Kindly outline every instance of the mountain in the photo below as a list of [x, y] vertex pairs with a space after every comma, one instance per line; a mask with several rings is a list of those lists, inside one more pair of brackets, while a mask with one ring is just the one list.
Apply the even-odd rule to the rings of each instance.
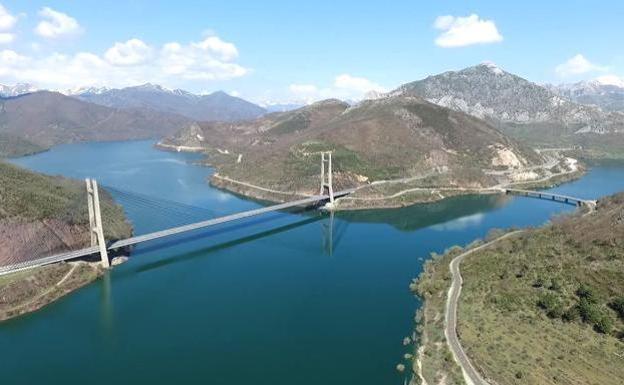
[[577, 103], [597, 106], [606, 111], [619, 111], [624, 112], [624, 81], [616, 78], [606, 77], [593, 80], [580, 82], [572, 84], [561, 84], [557, 86], [548, 85], [547, 88], [561, 96]]
[[11, 97], [18, 96], [23, 94], [30, 93], [37, 91], [37, 88], [30, 84], [24, 83], [19, 83], [13, 86], [3, 85], [0, 84], [0, 97]]
[[177, 115], [167, 114], [148, 109], [133, 108], [129, 109], [119, 109], [106, 107], [86, 102], [54, 92], [40, 91], [9, 98], [0, 99], [0, 156], [17, 156], [46, 149], [56, 144], [90, 140], [94, 141], [157, 138], [169, 135], [192, 122], [188, 119]]
[[85, 101], [109, 107], [120, 108], [149, 108], [161, 112], [178, 114], [194, 120], [207, 121], [233, 121], [256, 118], [267, 112], [264, 108], [239, 98], [231, 96], [222, 91], [218, 91], [208, 95], [196, 95], [183, 90], [170, 90], [158, 85], [147, 84], [119, 89], [99, 89], [101, 88], [79, 90], [72, 92], [73, 96]]
[[[202, 123], [181, 131], [160, 143], [164, 148], [180, 149], [185, 148], [204, 149], [208, 156], [207, 161], [219, 171], [212, 179], [212, 184], [247, 195], [270, 200], [283, 200], [294, 192], [302, 194], [318, 193], [320, 166], [320, 151], [333, 151], [335, 189], [359, 186], [358, 194], [367, 199], [381, 195], [374, 205], [395, 206], [411, 202], [441, 199], [443, 194], [427, 189], [433, 186], [448, 187], [449, 195], [472, 189], [486, 188], [505, 182], [539, 178], [546, 175], [539, 168], [543, 161], [542, 156], [512, 140], [488, 123], [472, 116], [430, 103], [419, 97], [397, 96], [364, 101], [354, 106], [337, 100], [325, 100], [290, 112], [268, 114], [256, 120], [234, 124], [218, 123]], [[399, 191], [411, 188], [419, 191], [404, 195]], [[372, 206], [372, 201], [357, 206]], [[558, 160], [549, 165], [558, 168]], [[394, 197], [384, 203], [385, 197]]]
[[491, 63], [487, 63], [456, 71], [451, 71], [406, 84], [401, 86], [390, 94], [419, 96], [439, 105], [465, 112], [477, 117], [487, 119], [505, 126], [522, 126], [526, 128], [547, 128], [559, 134], [564, 133], [596, 133], [600, 134], [620, 132], [624, 132], [624, 114], [604, 112], [598, 107], [575, 103], [544, 87], [507, 72]]

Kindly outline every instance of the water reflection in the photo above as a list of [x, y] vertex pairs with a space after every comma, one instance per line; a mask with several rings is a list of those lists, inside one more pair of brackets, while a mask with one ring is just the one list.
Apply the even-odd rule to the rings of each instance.
[[108, 271], [104, 273], [101, 279], [101, 283], [100, 308], [101, 317], [99, 317], [104, 335], [111, 338], [114, 334], [114, 319], [112, 298], [111, 275]]
[[[215, 252], [268, 237], [316, 222], [324, 217], [318, 216], [309, 218], [268, 230], [255, 233], [251, 235], [205, 247], [181, 254], [169, 254], [169, 257], [152, 263], [142, 265], [137, 271], [142, 272], [159, 268], [165, 266], [190, 260], [202, 257]], [[200, 233], [184, 237], [177, 237], [173, 243], [184, 243], [194, 239], [204, 238], [210, 233], [214, 233], [214, 230]], [[152, 251], [156, 248], [171, 246], [171, 242], [167, 245], [158, 245], [149, 249]], [[251, 225], [248, 222], [237, 226], [244, 227]], [[143, 247], [139, 252], [144, 252]]]
[[477, 214], [483, 215], [506, 205], [512, 198], [503, 194], [494, 194], [490, 195], [470, 195], [448, 198], [442, 201], [428, 204], [414, 205], [408, 207], [392, 209], [362, 210], [338, 213], [340, 218], [351, 222], [385, 223], [403, 231], [413, 231], [419, 229], [449, 222], [461, 218], [470, 217]]

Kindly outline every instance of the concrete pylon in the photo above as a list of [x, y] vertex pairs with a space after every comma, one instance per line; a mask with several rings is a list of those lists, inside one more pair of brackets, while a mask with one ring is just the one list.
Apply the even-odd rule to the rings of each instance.
[[96, 180], [90, 179], [86, 179], [87, 190], [88, 194], [88, 200], [89, 216], [91, 240], [91, 245], [95, 247], [95, 242], [99, 246], [99, 250], [101, 258], [102, 266], [109, 269], [110, 265], [103, 230], [101, 216], [98, 185]]
[[[331, 205], [334, 203], [333, 185], [333, 181], [332, 179], [333, 175], [332, 170], [332, 152], [321, 152], [321, 178], [320, 195], [324, 195], [327, 188], [327, 194], [329, 197]], [[327, 169], [325, 168], [327, 163]]]

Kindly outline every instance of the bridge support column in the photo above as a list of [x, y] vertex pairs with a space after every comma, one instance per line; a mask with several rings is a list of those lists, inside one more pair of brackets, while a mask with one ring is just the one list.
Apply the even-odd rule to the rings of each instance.
[[[321, 152], [321, 178], [320, 195], [325, 195], [325, 191], [327, 188], [327, 195], [329, 196], [330, 202], [332, 205], [334, 202], [333, 183], [332, 178], [332, 152]], [[327, 165], [327, 173], [326, 170], [326, 163]]]
[[103, 230], [100, 207], [99, 196], [99, 191], [97, 181], [92, 179], [86, 179], [88, 198], [89, 220], [90, 224], [91, 246], [98, 245], [103, 268], [109, 268], [110, 265]]

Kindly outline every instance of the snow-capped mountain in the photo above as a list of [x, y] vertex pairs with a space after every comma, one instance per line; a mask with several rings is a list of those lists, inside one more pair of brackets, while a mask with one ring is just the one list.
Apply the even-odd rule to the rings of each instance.
[[19, 83], [13, 86], [5, 85], [0, 85], [0, 97], [13, 97], [29, 93], [36, 92], [38, 89], [32, 85], [27, 83]]
[[184, 116], [195, 120], [206, 121], [232, 121], [250, 119], [258, 117], [266, 112], [264, 108], [242, 99], [229, 95], [225, 92], [219, 91], [206, 95], [197, 95], [181, 89], [170, 89], [157, 84], [147, 83], [146, 84], [118, 89], [96, 88], [87, 88], [80, 92], [75, 92], [70, 95], [85, 101], [109, 107], [122, 108], [149, 108], [155, 110]]
[[560, 95], [578, 103], [593, 105], [597, 106], [606, 111], [624, 111], [624, 79], [614, 76], [605, 76], [592, 80], [579, 82], [571, 84], [549, 85], [546, 87]]
[[69, 89], [61, 93], [70, 96], [87, 94], [91, 94], [96, 95], [101, 94], [110, 90], [110, 88], [104, 87], [79, 87], [75, 88]]

